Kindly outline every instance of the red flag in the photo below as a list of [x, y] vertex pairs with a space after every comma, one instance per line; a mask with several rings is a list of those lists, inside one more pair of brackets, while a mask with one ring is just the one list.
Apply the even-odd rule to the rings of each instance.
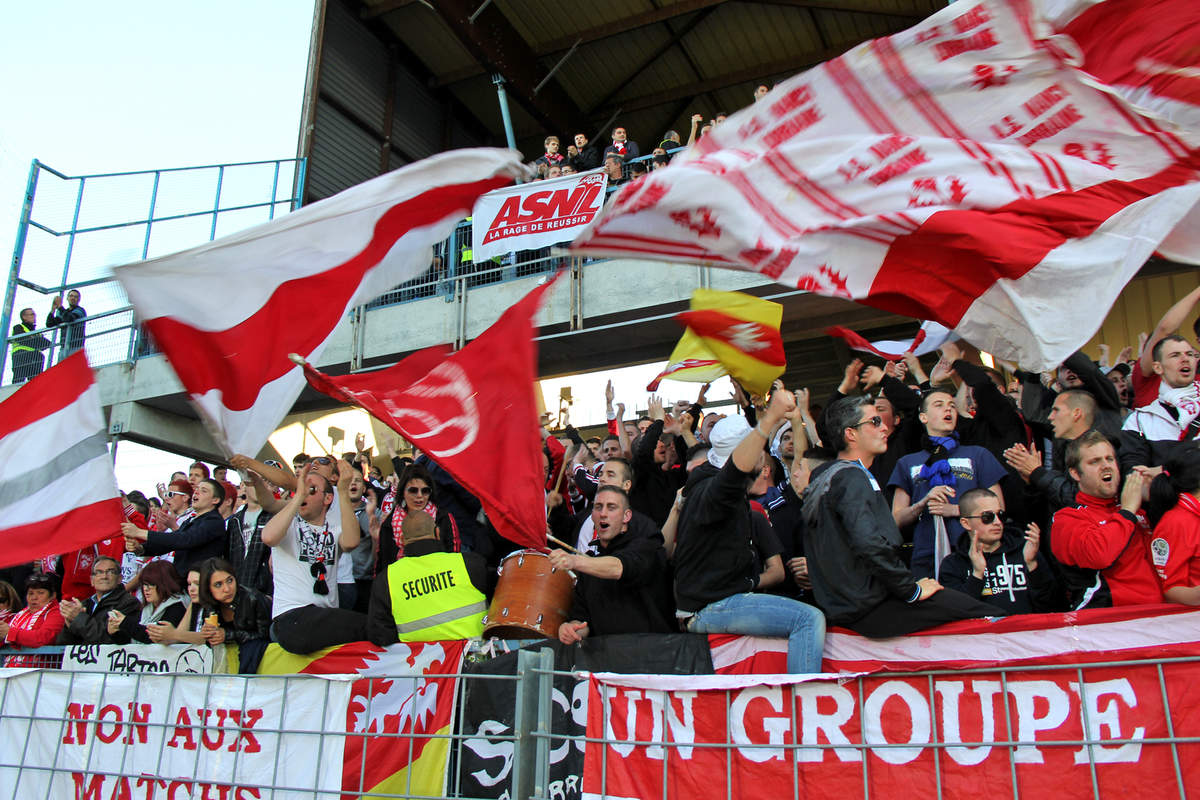
[[0, 405], [0, 566], [26, 562], [48, 555], [71, 552], [120, 533], [120, 526], [125, 520], [107, 445], [107, 435], [96, 385], [82, 350], [24, 384]]
[[533, 319], [550, 282], [538, 287], [506, 311], [498, 321], [460, 351], [449, 355], [443, 345], [417, 352], [388, 369], [375, 372], [333, 377], [305, 365], [305, 376], [313, 388], [335, 399], [359, 405], [425, 452], [479, 500], [498, 533], [513, 542], [540, 549], [546, 546], [542, 461], [536, 431], [537, 410], [533, 390], [536, 379], [536, 350]]

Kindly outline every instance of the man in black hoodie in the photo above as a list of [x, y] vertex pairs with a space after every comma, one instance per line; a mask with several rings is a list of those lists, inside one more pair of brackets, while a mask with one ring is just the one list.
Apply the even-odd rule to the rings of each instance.
[[1015, 525], [1006, 526], [1000, 499], [988, 489], [974, 489], [964, 493], [959, 503], [964, 531], [954, 552], [943, 559], [938, 577], [942, 585], [994, 606], [1004, 615], [1046, 612], [1056, 609], [1056, 581], [1044, 557], [1039, 553], [1040, 529], [1031, 522], [1023, 532]]
[[769, 407], [758, 415], [758, 426], [752, 429], [743, 417], [728, 417], [718, 422], [711, 430], [708, 462], [695, 468], [689, 477], [677, 532], [677, 543], [674, 554], [676, 612], [686, 630], [693, 633], [729, 633], [788, 637], [787, 669], [792, 673], [818, 673], [821, 669], [825, 622], [819, 610], [794, 599], [754, 592], [760, 576], [753, 541], [753, 514], [747, 494], [769, 457], [765, 450], [771, 430], [796, 406], [793, 393], [779, 390], [772, 393]]
[[558, 635], [563, 644], [572, 644], [589, 636], [628, 633], [668, 633], [674, 630], [669, 605], [669, 578], [662, 536], [649, 519], [632, 511], [627, 493], [621, 487], [606, 485], [597, 490], [591, 513], [598, 542], [598, 556], [572, 554], [560, 549], [550, 550], [550, 560], [553, 567], [575, 571], [577, 578], [570, 619], [560, 626]]

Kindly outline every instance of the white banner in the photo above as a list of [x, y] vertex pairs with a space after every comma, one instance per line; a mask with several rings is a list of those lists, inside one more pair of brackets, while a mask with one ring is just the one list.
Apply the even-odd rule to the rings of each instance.
[[224, 667], [226, 658], [224, 644], [211, 649], [208, 645], [127, 644], [123, 645], [80, 644], [64, 647], [62, 669], [74, 671], [124, 673], [179, 673], [208, 674], [225, 669], [214, 670], [214, 663]]
[[345, 726], [351, 681], [303, 675], [288, 678], [174, 675], [120, 675], [35, 670], [0, 677], [0, 742], [0, 786], [7, 797], [67, 798], [102, 800], [113, 798], [219, 798], [229, 800], [313, 797], [323, 791], [335, 796], [341, 788]]
[[539, 181], [492, 191], [480, 197], [475, 204], [472, 217], [472, 259], [477, 262], [512, 251], [534, 249], [570, 241], [593, 220], [604, 203], [608, 176], [601, 170], [551, 180]]

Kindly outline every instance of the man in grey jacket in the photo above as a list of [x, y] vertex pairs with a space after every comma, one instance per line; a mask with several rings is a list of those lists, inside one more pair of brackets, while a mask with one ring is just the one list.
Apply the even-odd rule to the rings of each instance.
[[866, 636], [880, 638], [907, 634], [950, 621], [996, 615], [995, 608], [955, 591], [945, 589], [933, 578], [916, 579], [898, 555], [903, 540], [877, 482], [868, 470], [875, 456], [886, 452], [888, 432], [869, 397], [845, 397], [829, 407], [825, 423], [839, 459], [815, 470], [804, 499], [805, 519], [807, 525], [806, 552], [815, 598], [826, 614], [829, 623], [846, 627]]

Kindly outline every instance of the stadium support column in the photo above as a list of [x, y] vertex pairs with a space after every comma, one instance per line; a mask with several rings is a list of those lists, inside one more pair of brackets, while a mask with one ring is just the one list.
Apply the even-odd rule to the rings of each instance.
[[506, 91], [504, 87], [505, 80], [501, 74], [495, 73], [492, 77], [493, 82], [497, 90], [498, 99], [504, 126], [507, 144], [509, 148], [516, 149], [515, 137], [513, 129]]

